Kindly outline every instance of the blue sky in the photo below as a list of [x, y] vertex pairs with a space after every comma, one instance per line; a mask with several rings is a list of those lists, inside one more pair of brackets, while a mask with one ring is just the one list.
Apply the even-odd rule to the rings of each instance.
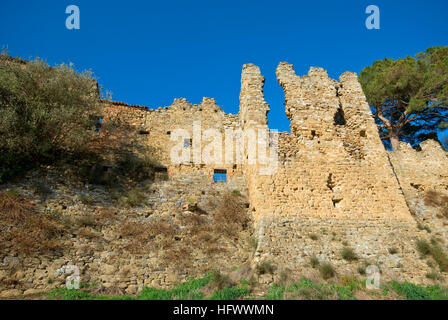
[[[295, 1], [230, 1], [106, 1], [102, 0], [38, 1], [2, 0], [0, 4], [0, 46], [8, 45], [10, 55], [26, 58], [40, 56], [51, 64], [72, 61], [77, 69], [92, 69], [103, 87], [113, 92], [113, 100], [155, 107], [170, 105], [175, 97], [184, 97], [192, 103], [200, 103], [203, 96], [216, 98], [218, 104], [227, 112], [238, 113], [241, 68], [244, 63], [256, 63], [266, 78], [265, 97], [271, 108], [269, 118], [270, 128], [289, 131], [289, 122], [284, 114], [283, 93], [275, 78], [275, 68], [281, 60], [294, 64], [297, 74], [304, 75], [312, 65], [324, 67], [334, 79], [347, 70], [358, 72], [376, 60], [387, 57], [396, 58], [415, 54], [431, 46], [447, 45], [448, 26], [446, 22], [448, 4], [447, 0], [401, 1], [381, 0]], [[381, 30], [369, 30], [365, 27], [366, 7], [371, 4], [378, 5], [381, 13]], [[71, 4], [78, 5], [81, 13], [81, 30], [68, 30], [65, 26], [66, 17], [65, 8]]]

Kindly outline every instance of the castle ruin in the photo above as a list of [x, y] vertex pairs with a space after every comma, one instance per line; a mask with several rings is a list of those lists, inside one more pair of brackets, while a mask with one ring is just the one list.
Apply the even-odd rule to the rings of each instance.
[[[415, 212], [417, 195], [421, 198], [424, 191], [434, 188], [444, 191], [448, 188], [447, 155], [440, 145], [432, 145], [421, 154], [405, 145], [401, 151], [391, 152], [386, 151], [379, 137], [377, 128], [356, 74], [348, 72], [341, 75], [339, 81], [330, 79], [325, 69], [312, 67], [307, 75], [301, 77], [296, 75], [291, 64], [281, 62], [276, 70], [277, 78], [284, 91], [286, 115], [291, 120], [290, 133], [280, 132], [278, 138], [278, 166], [273, 174], [258, 174], [267, 164], [249, 163], [248, 149], [244, 150], [242, 163], [225, 162], [213, 164], [194, 161], [177, 164], [171, 163], [170, 152], [177, 143], [171, 136], [174, 129], [183, 128], [190, 134], [185, 146], [191, 153], [191, 159], [195, 159], [194, 150], [207, 148], [203, 138], [194, 133], [194, 126], [200, 123], [202, 131], [213, 127], [225, 135], [226, 130], [247, 130], [253, 128], [267, 128], [267, 115], [270, 109], [263, 96], [264, 79], [258, 67], [252, 64], [243, 65], [241, 80], [240, 107], [238, 115], [227, 114], [210, 98], [204, 98], [200, 104], [194, 105], [183, 99], [175, 99], [171, 106], [154, 110], [117, 102], [104, 101], [104, 122], [113, 120], [126, 124], [135, 134], [134, 147], [142, 152], [149, 149], [166, 168], [170, 176], [188, 175], [193, 172], [202, 174], [212, 179], [216, 170], [226, 175], [226, 180], [247, 191], [258, 242], [254, 263], [271, 260], [298, 275], [306, 267], [311, 256], [316, 256], [323, 261], [331, 261], [340, 268], [349, 271], [354, 268], [341, 259], [339, 252], [348, 242], [358, 256], [386, 271], [387, 277], [421, 282], [429, 268], [415, 250], [415, 240], [428, 237], [426, 232], [419, 230], [410, 209]], [[428, 167], [416, 166], [416, 157], [422, 157]], [[321, 241], [312, 241], [310, 234], [318, 234]], [[399, 254], [389, 254], [390, 247], [398, 248]], [[230, 141], [222, 139], [222, 152]], [[435, 176], [434, 170], [444, 172]]]

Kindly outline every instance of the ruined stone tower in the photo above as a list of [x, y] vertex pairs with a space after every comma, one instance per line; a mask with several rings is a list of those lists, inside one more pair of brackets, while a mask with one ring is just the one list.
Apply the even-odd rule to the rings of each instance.
[[[295, 274], [301, 274], [308, 266], [309, 257], [316, 255], [321, 261], [331, 261], [336, 267], [354, 271], [357, 265], [349, 265], [339, 256], [344, 242], [352, 246], [359, 258], [386, 268], [390, 278], [396, 277], [419, 281], [421, 274], [427, 271], [428, 266], [418, 258], [414, 243], [416, 239], [424, 236], [411, 215], [393, 167], [379, 137], [377, 129], [356, 74], [348, 72], [341, 75], [339, 81], [330, 79], [325, 69], [312, 67], [307, 75], [300, 77], [295, 74], [293, 66], [287, 63], [280, 63], [276, 71], [278, 81], [285, 93], [285, 111], [291, 122], [290, 133], [283, 132], [278, 135], [278, 158], [276, 170], [271, 174], [260, 174], [260, 170], [266, 166], [261, 162], [250, 163], [250, 152], [245, 144], [242, 164], [201, 164], [185, 163], [181, 165], [170, 164], [169, 153], [175, 142], [170, 139], [170, 133], [173, 128], [184, 127], [190, 132], [195, 121], [201, 121], [203, 128], [216, 128], [223, 132], [229, 128], [243, 132], [263, 128], [267, 131], [267, 115], [269, 107], [264, 98], [263, 91], [264, 80], [259, 67], [252, 64], [244, 64], [241, 78], [240, 109], [238, 115], [226, 114], [217, 106], [215, 100], [207, 98], [199, 105], [190, 104], [184, 99], [176, 99], [172, 106], [155, 110], [132, 109], [122, 105], [108, 105], [106, 116], [118, 116], [133, 127], [149, 134], [138, 137], [139, 143], [160, 151], [161, 162], [166, 166], [171, 176], [186, 174], [193, 171], [209, 175], [211, 180], [214, 171], [218, 168], [227, 172], [228, 182], [245, 187], [250, 203], [250, 211], [254, 219], [258, 245], [253, 264], [270, 259]], [[400, 256], [390, 255], [388, 250], [389, 245], [399, 248]], [[257, 148], [257, 155], [262, 151], [270, 152], [267, 144]], [[258, 143], [267, 139], [257, 131], [256, 139]], [[318, 234], [319, 241], [310, 240], [309, 234]], [[409, 272], [403, 275], [401, 265], [406, 265]], [[200, 137], [193, 136], [192, 144], [198, 143]]]

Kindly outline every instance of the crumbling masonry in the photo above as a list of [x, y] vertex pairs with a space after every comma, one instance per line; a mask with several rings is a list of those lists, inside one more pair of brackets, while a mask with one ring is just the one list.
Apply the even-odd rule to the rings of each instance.
[[[271, 175], [259, 175], [262, 164], [248, 164], [246, 149], [243, 164], [170, 163], [170, 153], [176, 142], [171, 140], [170, 133], [177, 128], [184, 128], [191, 134], [193, 147], [201, 137], [194, 137], [192, 129], [195, 121], [200, 121], [202, 129], [217, 128], [223, 133], [228, 127], [237, 130], [267, 126], [269, 107], [263, 96], [264, 79], [256, 65], [248, 64], [243, 66], [241, 82], [240, 106], [239, 115], [225, 114], [213, 99], [205, 98], [201, 104], [195, 106], [184, 99], [176, 99], [171, 106], [154, 110], [113, 102], [106, 102], [104, 122], [114, 118], [129, 125], [136, 133], [135, 145], [148, 147], [168, 169], [170, 176], [196, 171], [212, 177], [214, 168], [226, 169], [229, 181], [236, 181], [248, 194], [257, 232], [258, 247], [253, 262], [271, 261], [294, 274], [300, 275], [309, 265], [309, 257], [316, 256], [322, 261], [331, 261], [339, 271], [355, 272], [357, 266], [341, 259], [340, 250], [347, 245], [353, 248], [359, 258], [378, 266], [387, 278], [424, 282], [426, 273], [430, 270], [426, 262], [419, 258], [415, 245], [416, 239], [429, 237], [426, 232], [418, 229], [416, 222], [409, 209], [413, 192], [420, 187], [421, 192], [433, 188], [435, 182], [443, 192], [448, 188], [447, 159], [446, 152], [439, 146], [431, 146], [431, 155], [427, 155], [428, 168], [412, 167], [414, 160], [406, 161], [408, 153], [414, 158], [416, 151], [404, 146], [401, 151], [388, 155], [379, 137], [377, 129], [356, 74], [348, 72], [341, 75], [339, 81], [330, 79], [325, 69], [312, 67], [307, 75], [300, 77], [296, 75], [291, 64], [281, 62], [276, 71], [278, 81], [284, 90], [286, 113], [291, 122], [290, 133], [279, 133], [277, 171]], [[445, 173], [440, 177], [426, 178], [435, 167], [442, 167]], [[412, 186], [411, 176], [418, 176], [421, 181], [416, 188]], [[388, 251], [391, 247], [398, 251], [394, 255]], [[311, 239], [312, 234], [317, 235], [318, 240]], [[207, 145], [201, 140], [201, 149]], [[428, 160], [434, 156], [434, 164]]]

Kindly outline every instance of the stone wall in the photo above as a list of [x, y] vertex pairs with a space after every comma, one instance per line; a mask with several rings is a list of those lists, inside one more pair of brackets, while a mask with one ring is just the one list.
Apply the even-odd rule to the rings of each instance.
[[[415, 247], [415, 239], [427, 237], [426, 233], [417, 229], [415, 221], [410, 213], [386, 152], [378, 135], [377, 129], [356, 75], [349, 72], [342, 74], [339, 82], [329, 78], [326, 71], [320, 68], [311, 68], [307, 76], [301, 77], [296, 76], [291, 65], [282, 62], [277, 69], [277, 77], [285, 92], [286, 113], [291, 122], [291, 134], [281, 133], [279, 143], [280, 159], [278, 171], [270, 176], [261, 176], [252, 171], [249, 189], [251, 204], [257, 223], [259, 245], [254, 264], [264, 260], [274, 261], [298, 275], [309, 267], [309, 259], [314, 255], [325, 261], [332, 261], [341, 272], [356, 273], [357, 264], [346, 263], [338, 252], [343, 246], [343, 238], [354, 249], [360, 259], [388, 270], [388, 278], [406, 279], [419, 282], [426, 281], [424, 275], [430, 268], [421, 261]], [[397, 253], [392, 255], [387, 252], [390, 247], [399, 248]], [[319, 240], [310, 240], [309, 234], [316, 234]]]
[[[297, 274], [308, 267], [308, 259], [313, 255], [332, 262], [345, 271], [356, 272], [356, 265], [347, 264], [337, 252], [343, 245], [341, 239], [345, 239], [363, 260], [380, 264], [389, 271], [389, 278], [403, 278], [421, 282], [425, 281], [422, 274], [429, 270], [419, 258], [415, 248], [415, 239], [428, 237], [426, 233], [418, 229], [416, 222], [409, 210], [402, 190], [387, 154], [378, 135], [377, 129], [356, 74], [349, 72], [343, 73], [338, 81], [329, 78], [325, 69], [312, 67], [307, 75], [300, 77], [295, 74], [292, 64], [280, 63], [277, 69], [277, 78], [285, 93], [285, 111], [291, 122], [291, 133], [280, 133], [278, 143], [279, 157], [277, 170], [272, 174], [260, 174], [260, 170], [267, 166], [259, 162], [249, 163], [250, 152], [247, 139], [244, 145], [243, 162], [235, 166], [230, 163], [219, 165], [246, 183], [251, 210], [256, 226], [255, 230], [259, 241], [254, 264], [264, 260], [273, 260]], [[223, 135], [226, 128], [245, 131], [261, 129], [267, 131], [267, 114], [270, 109], [263, 96], [264, 79], [258, 66], [248, 64], [243, 66], [241, 81], [240, 110], [238, 115], [225, 114], [212, 99], [207, 98], [199, 105], [192, 105], [184, 99], [176, 99], [170, 107], [151, 110], [110, 104], [106, 109], [106, 118], [117, 118], [131, 125], [137, 134], [136, 143], [158, 151], [157, 157], [174, 175], [197, 171], [208, 172], [210, 178], [216, 165], [185, 163], [181, 165], [172, 165], [168, 154], [176, 142], [171, 141], [169, 133], [176, 128], [184, 128], [192, 134], [194, 145], [199, 139], [194, 137], [191, 130], [194, 121], [201, 121], [202, 128], [218, 128]], [[317, 234], [320, 240], [310, 242], [307, 234]], [[392, 246], [399, 251], [392, 255], [387, 252]], [[259, 133], [256, 137], [258, 143], [264, 139]], [[257, 156], [263, 147], [259, 145], [256, 151]]]
[[[388, 152], [384, 149], [371, 113], [355, 73], [347, 72], [341, 75], [339, 81], [329, 78], [325, 69], [312, 67], [307, 75], [298, 77], [289, 63], [280, 63], [276, 72], [278, 81], [285, 93], [285, 111], [291, 122], [291, 131], [278, 134], [278, 169], [271, 174], [261, 173], [269, 166], [259, 161], [251, 162], [254, 150], [249, 150], [250, 137], [245, 140], [241, 162], [236, 164], [235, 139], [226, 140], [226, 130], [245, 132], [255, 129], [257, 146], [255, 156], [263, 152], [270, 156], [270, 144], [266, 141], [268, 105], [263, 96], [264, 79], [259, 67], [249, 63], [242, 67], [239, 115], [226, 114], [212, 98], [205, 98], [198, 106], [183, 99], [175, 99], [171, 106], [154, 110], [119, 102], [104, 101], [103, 126], [95, 145], [107, 153], [106, 157], [112, 164], [121, 152], [132, 152], [154, 159], [159, 165], [167, 168], [170, 180], [153, 184], [154, 194], [147, 199], [148, 206], [130, 212], [123, 210], [116, 214], [121, 219], [113, 226], [102, 226], [100, 240], [76, 240], [69, 255], [56, 260], [48, 258], [25, 258], [21, 281], [28, 278], [26, 289], [43, 289], [48, 276], [67, 263], [79, 264], [86, 279], [100, 282], [106, 286], [116, 286], [128, 293], [134, 293], [144, 285], [167, 286], [201, 272], [175, 272], [160, 265], [159, 256], [164, 254], [163, 250], [156, 250], [147, 255], [115, 254], [115, 247], [127, 244], [113, 231], [131, 218], [140, 223], [158, 216], [175, 220], [189, 214], [184, 205], [191, 198], [216, 198], [222, 193], [238, 189], [247, 197], [258, 243], [252, 265], [268, 260], [295, 277], [314, 272], [308, 261], [315, 256], [334, 265], [339, 275], [355, 273], [363, 263], [378, 265], [386, 279], [408, 280], [420, 283], [429, 282], [424, 275], [432, 270], [419, 256], [415, 243], [417, 239], [428, 239], [433, 235], [446, 242], [448, 231], [446, 220], [439, 219], [440, 210], [424, 203], [425, 194], [431, 189], [443, 194], [448, 194], [448, 157], [439, 145], [432, 141], [423, 142], [419, 152], [402, 143], [400, 151]], [[228, 254], [219, 254], [213, 257], [195, 256], [194, 271], [200, 265], [225, 269], [247, 261], [252, 255], [239, 239], [234, 239], [236, 244], [228, 244]], [[85, 213], [95, 209], [81, 206], [76, 198], [76, 189], [71, 189], [68, 195], [57, 195], [51, 202], [62, 204], [69, 216]], [[225, 185], [212, 183], [214, 169], [226, 169], [229, 183]], [[173, 163], [171, 154], [176, 145], [191, 156], [182, 163]], [[339, 251], [348, 246], [352, 247], [359, 259], [354, 262], [346, 262]], [[222, 154], [221, 162], [208, 163], [201, 154], [212, 149]], [[183, 146], [184, 141], [173, 137], [177, 129], [183, 129], [191, 141]], [[432, 235], [418, 227], [416, 220], [428, 224], [435, 230]], [[9, 255], [2, 255], [4, 274], [11, 270]], [[204, 130], [215, 128], [220, 136], [217, 144]], [[233, 144], [232, 159], [228, 159], [225, 151], [228, 144]], [[116, 276], [121, 269], [132, 269], [123, 276]], [[62, 276], [52, 287], [63, 284]], [[266, 282], [276, 280], [278, 273]], [[201, 131], [192, 130], [200, 124]], [[220, 145], [221, 150], [210, 147]]]
[[[408, 144], [401, 141], [399, 151], [389, 152], [389, 156], [395, 172], [399, 180], [408, 205], [411, 211], [422, 225], [429, 227], [431, 231], [431, 235], [439, 239], [445, 246], [448, 250], [448, 223], [443, 210], [447, 204], [443, 198], [448, 199], [448, 154], [442, 147], [439, 142], [432, 140], [426, 140], [419, 145], [419, 152]], [[433, 192], [433, 196], [438, 204], [434, 204], [433, 201], [427, 199], [430, 192]]]
[[[391, 167], [385, 150], [380, 140], [363, 94], [355, 74], [345, 73], [339, 82], [330, 79], [323, 69], [311, 68], [309, 75], [302, 78], [296, 76], [289, 65], [282, 62], [277, 70], [279, 82], [284, 88], [287, 114], [291, 122], [291, 134], [282, 134], [279, 141], [279, 148], [282, 154], [277, 172], [271, 176], [262, 176], [252, 172], [253, 185], [249, 186], [250, 195], [257, 193], [257, 197], [251, 196], [255, 216], [272, 214], [284, 216], [313, 215], [335, 217], [381, 217], [385, 219], [394, 218], [413, 223], [400, 188]], [[334, 115], [339, 111], [345, 116], [345, 125], [335, 124]], [[242, 89], [241, 107], [244, 111], [245, 98]]]
[[[184, 98], [175, 99], [171, 106], [160, 108], [154, 110], [138, 106], [131, 106], [121, 103], [104, 101], [104, 125], [105, 129], [102, 133], [107, 140], [112, 135], [120, 136], [124, 130], [128, 136], [124, 139], [130, 141], [131, 149], [138, 153], [145, 154], [168, 168], [170, 175], [181, 172], [200, 171], [212, 174], [214, 168], [227, 169], [229, 176], [234, 174], [241, 173], [241, 166], [234, 166], [233, 161], [227, 161], [225, 151], [225, 129], [239, 129], [239, 120], [238, 115], [226, 114], [216, 103], [215, 99], [204, 97], [202, 103], [195, 105], [190, 103]], [[212, 147], [214, 136], [206, 136], [206, 130], [212, 128], [218, 130], [221, 135], [221, 161], [210, 163], [200, 155], [208, 153], [204, 149]], [[183, 150], [189, 155], [188, 159], [180, 163], [172, 163], [171, 153], [177, 144], [179, 156]], [[186, 131], [183, 137], [172, 137], [178, 129]], [[107, 130], [107, 123], [114, 122], [114, 129]], [[184, 146], [183, 139], [191, 139], [188, 146]], [[192, 132], [195, 125], [198, 130], [199, 134]], [[118, 143], [109, 142], [112, 147]], [[196, 155], [194, 149], [201, 151]], [[214, 149], [209, 153], [214, 156]]]

